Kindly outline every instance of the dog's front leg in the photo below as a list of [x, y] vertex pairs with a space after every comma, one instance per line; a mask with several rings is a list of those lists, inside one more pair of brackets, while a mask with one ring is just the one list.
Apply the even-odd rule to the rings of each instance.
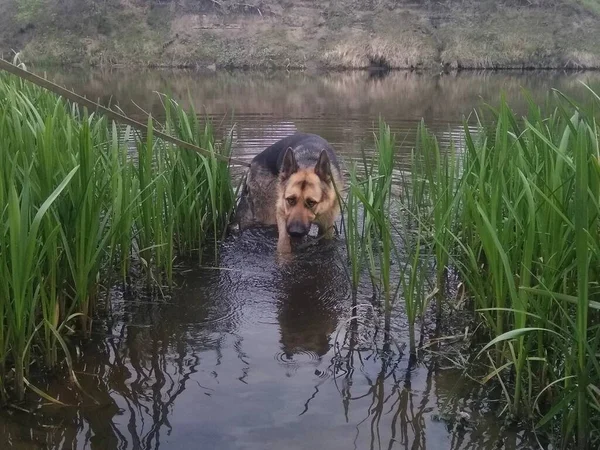
[[334, 222], [335, 214], [323, 214], [319, 219], [317, 223], [318, 227], [318, 232], [320, 236], [324, 236], [325, 239], [332, 239], [334, 234]]
[[289, 236], [287, 230], [286, 222], [285, 218], [278, 214], [277, 216], [278, 236], [278, 242], [277, 249], [279, 253], [291, 253], [291, 245]]

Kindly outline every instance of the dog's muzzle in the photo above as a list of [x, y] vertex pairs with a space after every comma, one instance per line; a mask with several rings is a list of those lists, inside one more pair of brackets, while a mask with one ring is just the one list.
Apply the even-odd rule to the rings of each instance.
[[299, 222], [293, 222], [287, 226], [287, 231], [290, 237], [299, 238], [305, 236], [309, 233], [310, 229], [310, 225], [304, 225], [303, 223]]

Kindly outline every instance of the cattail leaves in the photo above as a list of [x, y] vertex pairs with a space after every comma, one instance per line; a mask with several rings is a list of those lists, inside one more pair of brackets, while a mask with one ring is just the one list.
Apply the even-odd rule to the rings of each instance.
[[17, 398], [22, 398], [26, 387], [40, 393], [27, 379], [32, 352], [40, 353], [41, 359], [49, 368], [63, 362], [70, 367], [70, 359], [62, 334], [72, 327], [63, 327], [65, 321], [79, 320], [77, 331], [85, 336], [91, 332], [93, 315], [100, 296], [107, 300], [111, 281], [128, 283], [132, 265], [138, 265], [147, 278], [149, 288], [172, 284], [175, 258], [202, 254], [206, 243], [221, 237], [233, 206], [234, 196], [228, 166], [218, 155], [229, 155], [230, 142], [217, 143], [211, 125], [186, 112], [170, 98], [166, 100], [165, 130], [181, 138], [210, 149], [211, 154], [206, 156], [178, 148], [154, 138], [152, 118], [147, 136], [134, 135], [129, 128], [122, 127], [15, 77], [0, 75], [0, 84], [0, 265], [0, 396], [6, 399], [8, 373], [15, 370], [10, 379]]

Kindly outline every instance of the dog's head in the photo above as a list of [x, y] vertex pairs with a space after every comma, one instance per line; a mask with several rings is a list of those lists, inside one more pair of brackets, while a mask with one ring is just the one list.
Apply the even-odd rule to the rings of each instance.
[[286, 219], [286, 226], [288, 234], [293, 237], [302, 237], [309, 233], [311, 225], [319, 215], [325, 213], [331, 209], [336, 198], [330, 161], [326, 151], [322, 150], [316, 164], [311, 167], [299, 167], [292, 149], [288, 148], [285, 154], [279, 176], [280, 182], [280, 192], [279, 205]]

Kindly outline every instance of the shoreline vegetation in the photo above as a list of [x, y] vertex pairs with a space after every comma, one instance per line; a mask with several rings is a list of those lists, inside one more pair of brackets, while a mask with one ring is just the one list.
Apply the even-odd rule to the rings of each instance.
[[[0, 152], [0, 358], [0, 404], [10, 399], [22, 402], [27, 388], [53, 403], [59, 403], [31, 384], [30, 375], [55, 371], [67, 372], [71, 382], [78, 385], [70, 357], [70, 339], [89, 338], [99, 302], [110, 311], [112, 289], [117, 286], [130, 296], [162, 297], [170, 291], [177, 258], [201, 258], [203, 252], [214, 250], [229, 221], [235, 196], [226, 160], [231, 148], [229, 140], [216, 139], [210, 122], [200, 120], [193, 110], [186, 112], [170, 97], [162, 96], [165, 118], [161, 126], [148, 118], [148, 132], [143, 136], [130, 127], [124, 127], [28, 82], [3, 72], [0, 76], [0, 134], [4, 137]], [[153, 136], [156, 129], [208, 150], [208, 156], [180, 149]]]
[[0, 56], [10, 59], [17, 50], [25, 63], [74, 66], [192, 68], [221, 69], [355, 70], [361, 69], [457, 70], [484, 69], [500, 70], [559, 69], [579, 70], [600, 68], [600, 49], [597, 45], [597, 37], [600, 33], [600, 0], [509, 0], [377, 1], [339, 0], [328, 2], [305, 2], [298, 0], [180, 0], [97, 1], [93, 0], [9, 0], [0, 4]]
[[[397, 171], [394, 158], [398, 138], [381, 118], [375, 134], [376, 159], [352, 162], [343, 219], [351, 285], [355, 293], [362, 276], [370, 276], [387, 319], [395, 307], [406, 312], [411, 357], [420, 357], [424, 326], [434, 315], [439, 328], [459, 302], [473, 312], [474, 326], [469, 334], [469, 354], [456, 359], [448, 357], [449, 364], [463, 368], [463, 376], [500, 390], [503, 420], [534, 428], [554, 448], [596, 449], [600, 440], [600, 326], [600, 131], [596, 122], [600, 96], [589, 87], [589, 102], [580, 105], [559, 92], [553, 92], [551, 101], [542, 107], [529, 99], [529, 111], [519, 118], [505, 100], [474, 112], [475, 127], [465, 120], [461, 136], [443, 147], [423, 120], [417, 127], [410, 172]], [[396, 195], [392, 195], [394, 184], [399, 184]]]

